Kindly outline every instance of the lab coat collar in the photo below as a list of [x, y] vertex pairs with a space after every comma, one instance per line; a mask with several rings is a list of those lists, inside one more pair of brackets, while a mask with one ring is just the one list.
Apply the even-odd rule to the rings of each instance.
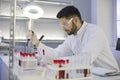
[[84, 28], [85, 30], [88, 24], [86, 21], [83, 21], [83, 23], [80, 29], [78, 30], [77, 35], [74, 36], [76, 36], [81, 34], [84, 30]]

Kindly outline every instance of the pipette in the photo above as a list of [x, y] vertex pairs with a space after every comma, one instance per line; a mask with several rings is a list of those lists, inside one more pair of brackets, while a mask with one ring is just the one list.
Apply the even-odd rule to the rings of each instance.
[[[43, 39], [44, 35], [42, 35], [39, 40], [40, 41]], [[37, 52], [37, 49], [35, 45], [34, 44], [34, 48]]]
[[39, 40], [40, 41], [43, 39], [44, 35], [42, 35]]

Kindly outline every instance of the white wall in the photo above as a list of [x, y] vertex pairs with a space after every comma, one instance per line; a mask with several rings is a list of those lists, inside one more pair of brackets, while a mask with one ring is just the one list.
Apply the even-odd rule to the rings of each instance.
[[115, 24], [115, 19], [114, 21], [115, 17], [114, 12], [114, 5], [115, 7], [114, 3], [115, 5], [114, 1], [116, 0], [92, 0], [92, 5], [93, 3], [92, 9], [93, 13], [92, 11], [92, 19], [93, 17], [92, 22], [95, 23], [101, 27], [102, 27], [102, 28], [106, 35], [108, 39], [111, 46], [113, 46], [115, 42], [114, 41], [116, 35], [114, 35], [114, 30], [115, 32], [114, 27], [116, 27]]
[[116, 21], [117, 19], [117, 38], [120, 38], [120, 0], [116, 0], [117, 4], [116, 2], [117, 7], [117, 11], [115, 12], [117, 12], [116, 17], [117, 15]]
[[[67, 1], [63, 0], [52, 0], [55, 1], [68, 2], [72, 2], [72, 4], [78, 8], [81, 13], [81, 15], [83, 19], [84, 20], [88, 22], [91, 22], [96, 24], [103, 28], [104, 31], [109, 41], [110, 45], [115, 45], [116, 41], [116, 29], [113, 27], [116, 27], [115, 22], [115, 16], [114, 12], [115, 12], [113, 8], [114, 8], [115, 2], [117, 0], [71, 0]], [[53, 38], [54, 40], [57, 36], [58, 39], [61, 39], [65, 37], [64, 35], [65, 35], [63, 31], [62, 30], [62, 26], [59, 25], [59, 21], [54, 19], [47, 19], [49, 20], [45, 19], [39, 19], [36, 21], [35, 22], [33, 27], [35, 31], [36, 29], [37, 34], [40, 34], [37, 36], [43, 35], [41, 34], [45, 34], [47, 36], [44, 38], [48, 39]], [[27, 20], [18, 20], [18, 22], [17, 26], [16, 26], [18, 30], [20, 29], [23, 31], [17, 31], [15, 32], [19, 32], [14, 34], [17, 36], [26, 38], [25, 37], [25, 35], [27, 28]], [[9, 35], [9, 20], [7, 20], [6, 18], [6, 22], [2, 22], [5, 21], [5, 18], [4, 20], [0, 19], [1, 23], [0, 29], [2, 29], [3, 33], [3, 35], [8, 37]], [[54, 10], [54, 9], [55, 8], [51, 9]], [[55, 12], [54, 16], [56, 14]], [[48, 11], [48, 8], [47, 9]]]
[[88, 21], [86, 22], [91, 22], [91, 0], [73, 0], [73, 5], [78, 8], [81, 14], [83, 20]]
[[[57, 40], [63, 40], [65, 37], [65, 33], [62, 29], [62, 26], [60, 25], [58, 20], [54, 18], [59, 10], [60, 9], [66, 5], [61, 6], [63, 5], [55, 4], [57, 5], [53, 4], [55, 5], [49, 4], [50, 5], [43, 4], [42, 3], [41, 8], [42, 6], [45, 11], [45, 14], [48, 18], [44, 17], [46, 18], [44, 20], [43, 18], [35, 20], [33, 24], [32, 29], [33, 30], [37, 33], [38, 39], [43, 33], [45, 36], [44, 40], [45, 39], [50, 40], [48, 39]], [[91, 22], [91, 0], [51, 0], [54, 1], [64, 2], [71, 3], [79, 9], [81, 13], [82, 18], [88, 22]], [[20, 39], [25, 39], [26, 37], [25, 38], [26, 34], [28, 25], [27, 26], [28, 20], [29, 19], [18, 19], [16, 24], [15, 31], [15, 38]], [[2, 29], [3, 35], [4, 36], [8, 38], [9, 38], [9, 33], [10, 19], [4, 19], [0, 18], [0, 24], [1, 22], [0, 29], [1, 31]], [[3, 3], [2, 5], [2, 9], [5, 10], [1, 13], [0, 14], [4, 14], [4, 15], [9, 13], [9, 7], [3, 8], [5, 7]], [[21, 10], [17, 9], [16, 13], [18, 14], [16, 15], [21, 15], [20, 12], [21, 14]], [[50, 18], [51, 16], [52, 18], [51, 20]]]

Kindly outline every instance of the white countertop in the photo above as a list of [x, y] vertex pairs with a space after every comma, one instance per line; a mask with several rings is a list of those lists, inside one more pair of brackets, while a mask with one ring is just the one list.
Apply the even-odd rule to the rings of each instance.
[[[35, 73], [29, 73], [25, 75], [19, 75], [18, 79], [19, 77], [19, 80], [48, 80], [44, 78], [46, 77], [41, 77], [39, 74]], [[93, 80], [120, 80], [120, 76], [116, 76], [112, 77], [114, 76], [110, 77], [100, 77], [93, 75]]]
[[[46, 80], [43, 76], [42, 78], [40, 71], [42, 69], [38, 68], [40, 69], [36, 69], [35, 71], [29, 72], [29, 71], [23, 74], [17, 74], [19, 80]], [[120, 76], [113, 76], [109, 77], [111, 76], [107, 77], [101, 77], [93, 75], [93, 80], [120, 80]], [[6, 56], [0, 55], [0, 57], [4, 62], [5, 64], [6, 62], [6, 66], [9, 66], [9, 56]], [[103, 71], [99, 69], [98, 68], [96, 72], [98, 72]]]

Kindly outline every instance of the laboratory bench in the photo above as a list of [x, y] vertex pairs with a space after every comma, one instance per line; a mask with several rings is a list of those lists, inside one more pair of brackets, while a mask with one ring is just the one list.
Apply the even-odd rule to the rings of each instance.
[[[16, 73], [15, 76], [16, 74], [15, 79], [18, 80], [47, 80], [45, 76], [44, 78], [43, 75], [40, 70], [43, 70], [39, 68], [38, 68], [35, 70], [27, 71], [22, 73], [22, 71], [19, 75], [17, 72], [19, 72], [19, 69], [15, 68], [17, 69], [13, 71], [18, 71], [14, 73]], [[9, 66], [8, 68], [9, 64], [9, 57], [10, 56], [1, 54], [0, 57], [0, 80], [9, 80]], [[102, 77], [97, 75], [93, 75], [93, 80], [120, 80], [120, 76], [106, 76]], [[97, 69], [93, 70], [93, 72], [97, 72], [100, 73], [101, 72], [102, 74], [102, 70], [104, 74], [105, 70], [98, 68], [99, 69], [95, 68]]]

